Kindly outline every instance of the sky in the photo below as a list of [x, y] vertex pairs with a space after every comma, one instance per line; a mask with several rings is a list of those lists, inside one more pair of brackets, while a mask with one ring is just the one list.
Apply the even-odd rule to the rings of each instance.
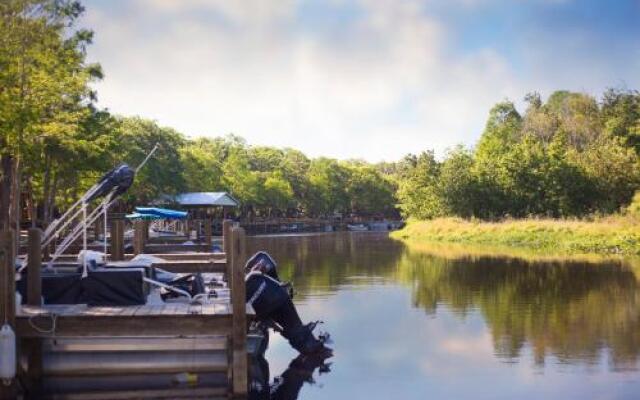
[[358, 158], [374, 162], [399, 160], [403, 155], [433, 149], [440, 157], [457, 144], [472, 146], [481, 134], [490, 108], [497, 102], [509, 98], [522, 110], [524, 94], [537, 90], [544, 98], [557, 89], [580, 91], [599, 97], [608, 86], [640, 90], [640, 0], [299, 0], [83, 0], [86, 10], [82, 23], [95, 31], [94, 44], [88, 49], [88, 59], [102, 64], [106, 78], [96, 84], [100, 106], [120, 115], [140, 115], [191, 136], [221, 136], [231, 133], [244, 137], [249, 144], [296, 148], [313, 157]]

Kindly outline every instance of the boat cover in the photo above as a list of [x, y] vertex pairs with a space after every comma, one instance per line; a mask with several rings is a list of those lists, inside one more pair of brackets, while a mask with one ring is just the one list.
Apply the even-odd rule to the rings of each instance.
[[141, 305], [145, 304], [146, 298], [145, 287], [143, 283], [144, 274], [144, 270], [140, 268], [116, 268], [114, 269], [102, 269], [93, 271], [89, 271], [88, 276], [83, 281], [83, 286], [85, 291], [86, 301], [89, 306], [118, 306]]
[[98, 183], [99, 187], [97, 189], [87, 200], [87, 202], [91, 201], [97, 198], [105, 196], [115, 188], [114, 198], [126, 192], [133, 183], [135, 174], [135, 171], [126, 164], [122, 164], [108, 172], [102, 177]]
[[132, 214], [127, 215], [127, 218], [132, 219], [185, 219], [188, 213], [186, 212], [162, 208], [146, 207], [136, 207], [135, 212]]

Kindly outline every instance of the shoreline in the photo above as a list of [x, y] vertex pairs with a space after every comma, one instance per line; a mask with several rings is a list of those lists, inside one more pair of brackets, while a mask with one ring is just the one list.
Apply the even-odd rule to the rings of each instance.
[[591, 221], [579, 220], [529, 219], [488, 222], [476, 220], [466, 220], [458, 218], [440, 218], [429, 221], [409, 220], [403, 229], [391, 233], [389, 237], [410, 243], [447, 243], [468, 244], [476, 246], [499, 247], [525, 250], [542, 255], [556, 254], [561, 255], [596, 254], [614, 256], [640, 256], [640, 221], [637, 217], [616, 215]]

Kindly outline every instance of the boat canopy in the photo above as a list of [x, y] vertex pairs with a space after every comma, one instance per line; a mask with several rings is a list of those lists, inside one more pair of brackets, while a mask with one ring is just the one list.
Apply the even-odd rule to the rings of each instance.
[[162, 208], [148, 207], [136, 207], [135, 212], [131, 214], [126, 215], [126, 219], [140, 219], [145, 220], [168, 219], [185, 219], [187, 216], [187, 212], [180, 211]]

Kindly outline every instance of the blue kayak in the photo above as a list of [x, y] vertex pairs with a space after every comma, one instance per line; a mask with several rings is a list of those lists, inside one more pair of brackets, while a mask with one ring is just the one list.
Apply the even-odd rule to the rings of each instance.
[[187, 212], [180, 211], [168, 209], [151, 207], [136, 207], [135, 212], [126, 216], [129, 219], [185, 219], [187, 216]]

